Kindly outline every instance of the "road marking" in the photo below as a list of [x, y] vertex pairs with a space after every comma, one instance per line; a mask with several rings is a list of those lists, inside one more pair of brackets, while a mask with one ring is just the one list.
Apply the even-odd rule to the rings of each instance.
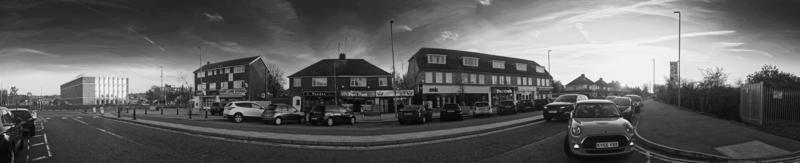
[[61, 117], [62, 121], [63, 120], [67, 119], [67, 117]]
[[47, 156], [42, 156], [29, 160], [32, 161], [37, 161], [47, 158]]
[[84, 122], [84, 121], [72, 118], [74, 120], [84, 125], [88, 125], [88, 123]]
[[[44, 143], [38, 143], [36, 144], [30, 145], [29, 147], [33, 146], [31, 147], [33, 147], [41, 145], [44, 145]], [[28, 143], [30, 143], [30, 140], [28, 140]]]
[[[30, 146], [27, 146], [27, 151], [26, 149], [27, 153], [26, 158], [26, 162], [30, 162], [30, 154], [31, 156], [30, 151], [30, 147], [32, 146], [28, 145]], [[27, 144], [30, 144], [30, 140], [31, 139], [27, 139]]]
[[125, 138], [115, 133], [113, 133], [109, 131], [99, 128], [95, 128], [100, 131], [116, 137], [121, 139], [125, 139]]

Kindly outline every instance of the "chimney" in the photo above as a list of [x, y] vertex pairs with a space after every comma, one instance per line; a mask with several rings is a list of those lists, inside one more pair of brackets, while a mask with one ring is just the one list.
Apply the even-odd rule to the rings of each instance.
[[585, 77], [585, 74], [581, 74], [581, 77]]
[[207, 64], [210, 64], [210, 61], [207, 61]]
[[340, 53], [339, 56], [340, 61], [341, 60], [345, 60], [346, 58], [346, 54], [344, 53]]

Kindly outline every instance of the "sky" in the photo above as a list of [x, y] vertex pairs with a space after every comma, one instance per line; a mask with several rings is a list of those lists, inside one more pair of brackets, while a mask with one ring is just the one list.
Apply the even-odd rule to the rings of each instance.
[[584, 73], [590, 80], [620, 81], [623, 85], [638, 86], [651, 82], [655, 74], [655, 84], [663, 84], [669, 72], [668, 62], [678, 60], [678, 15], [672, 11], [681, 10], [681, 45], [682, 77], [692, 80], [702, 80], [701, 69], [719, 67], [729, 74], [729, 84], [742, 79], [765, 64], [776, 65], [780, 70], [800, 74], [800, 22], [797, 18], [800, 1], [702, 0], [653, 0], [647, 1], [605, 0], [543, 1], [521, 0], [236, 0], [229, 1], [213, 0], [181, 1], [177, 0], [0, 0], [0, 89], [16, 85], [21, 93], [46, 94], [59, 94], [59, 85], [75, 79], [80, 74], [129, 77], [131, 93], [144, 92], [153, 85], [160, 85], [162, 66], [164, 83], [179, 86], [193, 81], [191, 72], [205, 62], [213, 62], [258, 55], [282, 68], [287, 76], [322, 59], [335, 58], [340, 51], [347, 53], [347, 58], [363, 58], [387, 71], [392, 72], [391, 32], [393, 39], [397, 73], [405, 74], [409, 57], [422, 47], [444, 48], [485, 53], [532, 60], [547, 67], [547, 51], [551, 50], [550, 65], [553, 78], [565, 84]]

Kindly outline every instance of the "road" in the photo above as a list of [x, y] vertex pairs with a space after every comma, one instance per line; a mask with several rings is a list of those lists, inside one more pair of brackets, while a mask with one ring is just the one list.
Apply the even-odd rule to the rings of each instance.
[[180, 162], [499, 162], [586, 162], [648, 162], [647, 157], [637, 152], [628, 158], [609, 158], [585, 160], [570, 159], [563, 152], [564, 122], [540, 122], [489, 135], [446, 142], [406, 147], [367, 151], [320, 150], [278, 147], [182, 133], [97, 117], [92, 115], [75, 112], [55, 111], [40, 111], [40, 119], [43, 129], [36, 134], [42, 135], [31, 139], [31, 143], [47, 142], [20, 153], [18, 162]]

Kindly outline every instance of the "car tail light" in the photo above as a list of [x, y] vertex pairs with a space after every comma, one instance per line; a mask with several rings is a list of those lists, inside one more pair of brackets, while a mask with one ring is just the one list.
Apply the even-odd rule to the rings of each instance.
[[224, 108], [227, 110], [230, 110], [234, 108], [229, 106]]

